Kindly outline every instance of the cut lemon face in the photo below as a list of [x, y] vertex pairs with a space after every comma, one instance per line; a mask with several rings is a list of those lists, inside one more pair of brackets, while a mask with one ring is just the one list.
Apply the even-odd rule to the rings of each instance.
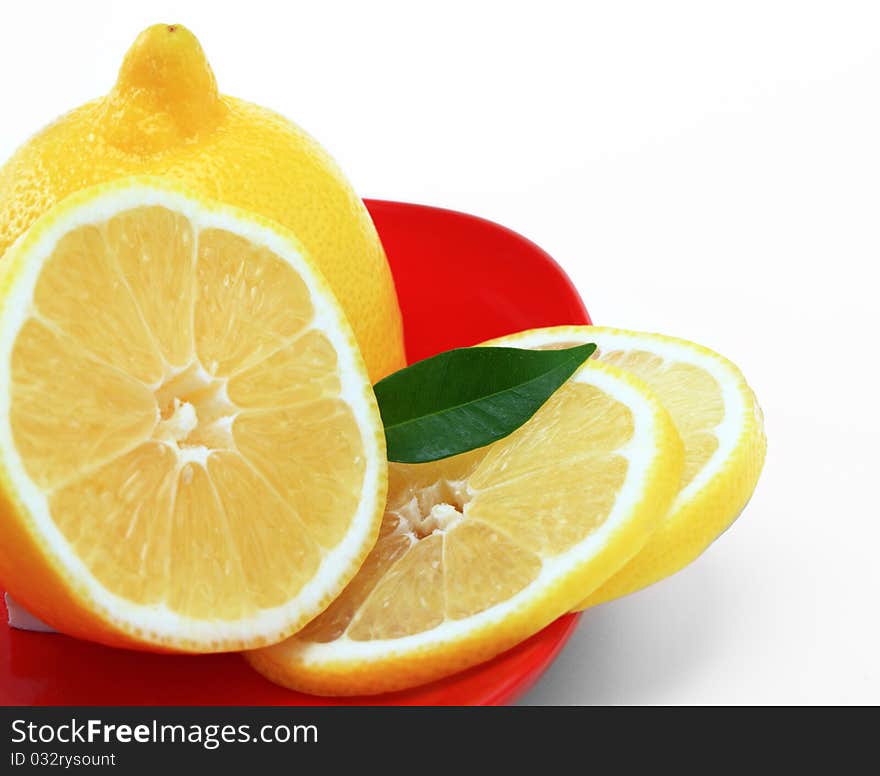
[[682, 339], [603, 327], [590, 326], [538, 329], [492, 341], [493, 345], [532, 348], [560, 348], [591, 341], [598, 346], [593, 358], [625, 370], [646, 382], [670, 413], [684, 444], [685, 456], [681, 488], [663, 522], [642, 550], [620, 571], [582, 601], [578, 608], [585, 608], [631, 593], [669, 576], [693, 561], [737, 518], [753, 493], [763, 464], [766, 448], [762, 414], [755, 396], [739, 369], [725, 358], [704, 347]]
[[375, 399], [351, 331], [333, 296], [294, 238], [269, 221], [188, 196], [153, 182], [128, 180], [74, 195], [42, 218], [4, 258], [0, 288], [0, 577], [9, 591], [35, 615], [62, 632], [111, 644], [183, 651], [238, 650], [275, 642], [291, 634], [326, 607], [356, 572], [377, 537], [387, 485], [384, 438]]
[[347, 695], [388, 691], [424, 683], [483, 661], [527, 637], [576, 605], [585, 590], [597, 587], [641, 548], [664, 514], [678, 487], [682, 465], [682, 447], [668, 414], [640, 381], [606, 365], [585, 365], [520, 430], [488, 447], [429, 464], [390, 464], [388, 500], [379, 541], [356, 577], [331, 607], [290, 640], [246, 655], [253, 666], [276, 683], [318, 694]]

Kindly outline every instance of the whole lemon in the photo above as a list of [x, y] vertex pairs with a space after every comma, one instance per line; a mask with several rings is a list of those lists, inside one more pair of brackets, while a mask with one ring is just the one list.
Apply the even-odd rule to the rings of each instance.
[[349, 318], [373, 381], [405, 365], [401, 316], [392, 277], [379, 237], [364, 205], [329, 155], [299, 127], [268, 109], [219, 93], [213, 72], [196, 37], [183, 26], [159, 24], [143, 30], [126, 55], [111, 93], [74, 109], [29, 139], [0, 170], [0, 256], [47, 209], [76, 190], [128, 175], [153, 175], [172, 179], [199, 194], [264, 215], [291, 229], [323, 272]]

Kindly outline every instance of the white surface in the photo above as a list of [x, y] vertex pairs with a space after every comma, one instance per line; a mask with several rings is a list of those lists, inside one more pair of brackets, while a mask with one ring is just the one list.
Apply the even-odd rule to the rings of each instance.
[[4, 5], [0, 27], [3, 119], [0, 123], [0, 157], [57, 113], [108, 89], [125, 48], [143, 25], [158, 21], [186, 23], [201, 37], [224, 91], [272, 106], [302, 124], [331, 150], [363, 195], [419, 201], [470, 211], [504, 223], [537, 241], [568, 269], [598, 323], [669, 332], [701, 341], [739, 362], [762, 400], [770, 448], [763, 478], [744, 517], [690, 569], [648, 591], [589, 613], [570, 645], [525, 703], [726, 703], [880, 702], [880, 619], [878, 615], [880, 522], [876, 488], [879, 434], [876, 302], [880, 243], [880, 6], [871, 2], [511, 3], [351, 3], [204, 2], [31, 2]]
[[8, 593], [4, 593], [4, 597], [8, 618], [7, 623], [9, 627], [27, 631], [31, 631], [47, 633], [58, 633], [55, 630], [40, 620], [15, 601]]

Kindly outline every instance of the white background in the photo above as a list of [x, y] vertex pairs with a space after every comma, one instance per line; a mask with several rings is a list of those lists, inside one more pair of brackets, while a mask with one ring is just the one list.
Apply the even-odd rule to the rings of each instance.
[[55, 2], [4, 3], [0, 15], [0, 157], [60, 112], [109, 89], [125, 49], [143, 26], [159, 21], [186, 23], [202, 40], [223, 91], [273, 107], [307, 128], [334, 154], [363, 196], [410, 200], [475, 212], [516, 229], [547, 249], [569, 271], [597, 323], [666, 332], [699, 340], [738, 361], [758, 394], [766, 415], [769, 451], [763, 478], [743, 518], [691, 568], [645, 592], [588, 613], [568, 647], [524, 703], [880, 703], [880, 555], [877, 270], [880, 241], [880, 8], [877, 3], [831, 2], [437, 2]]

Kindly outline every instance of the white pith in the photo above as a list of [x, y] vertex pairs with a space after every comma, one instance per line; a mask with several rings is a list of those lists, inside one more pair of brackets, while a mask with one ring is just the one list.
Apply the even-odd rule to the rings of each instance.
[[[362, 555], [373, 530], [378, 498], [383, 493], [384, 457], [377, 434], [379, 422], [366, 374], [348, 325], [320, 274], [308, 263], [294, 243], [272, 229], [223, 206], [207, 206], [176, 192], [140, 183], [108, 189], [60, 213], [51, 224], [41, 226], [37, 239], [23, 239], [4, 256], [5, 270], [12, 279], [0, 317], [0, 364], [5, 364], [0, 392], [0, 462], [29, 523], [28, 528], [67, 576], [70, 586], [83, 592], [93, 608], [124, 629], [154, 641], [174, 643], [182, 637], [189, 643], [201, 643], [208, 649], [212, 643], [252, 640], [256, 633], [270, 641], [305, 616], [313, 616], [338, 587], [340, 570], [349, 570]], [[268, 249], [293, 267], [309, 289], [315, 311], [309, 330], [320, 330], [336, 350], [341, 399], [349, 405], [360, 432], [365, 458], [364, 478], [359, 507], [343, 540], [324, 554], [316, 574], [294, 598], [280, 606], [258, 610], [249, 616], [238, 620], [202, 620], [180, 615], [163, 604], [149, 605], [136, 604], [109, 591], [94, 576], [74, 552], [51, 518], [47, 496], [28, 476], [15, 445], [10, 422], [11, 396], [11, 356], [16, 338], [24, 322], [31, 316], [34, 291], [41, 269], [62, 236], [81, 225], [104, 222], [119, 212], [145, 206], [162, 206], [188, 217], [196, 233], [207, 228], [225, 229]], [[164, 430], [168, 432], [167, 444], [174, 446], [196, 420], [192, 406], [182, 404]], [[179, 465], [204, 464], [212, 450], [197, 446], [178, 449]], [[232, 416], [216, 418], [219, 430], [232, 421]]]
[[[264, 650], [269, 660], [283, 665], [286, 660], [292, 660], [306, 668], [383, 659], [398, 655], [414, 654], [426, 648], [435, 648], [464, 639], [470, 634], [502, 623], [536, 598], [545, 594], [556, 584], [602, 551], [613, 534], [627, 524], [644, 492], [646, 478], [653, 468], [661, 452], [658, 445], [659, 406], [646, 399], [644, 395], [617, 374], [615, 369], [591, 362], [581, 368], [570, 380], [593, 386], [626, 405], [632, 412], [634, 428], [633, 435], [625, 445], [612, 452], [628, 459], [628, 469], [614, 506], [601, 526], [586, 539], [558, 555], [540, 558], [542, 566], [536, 578], [512, 597], [477, 614], [458, 620], [445, 620], [434, 628], [399, 638], [356, 641], [344, 635], [333, 641], [321, 643], [304, 641], [296, 637]], [[468, 516], [465, 506], [464, 519]]]

